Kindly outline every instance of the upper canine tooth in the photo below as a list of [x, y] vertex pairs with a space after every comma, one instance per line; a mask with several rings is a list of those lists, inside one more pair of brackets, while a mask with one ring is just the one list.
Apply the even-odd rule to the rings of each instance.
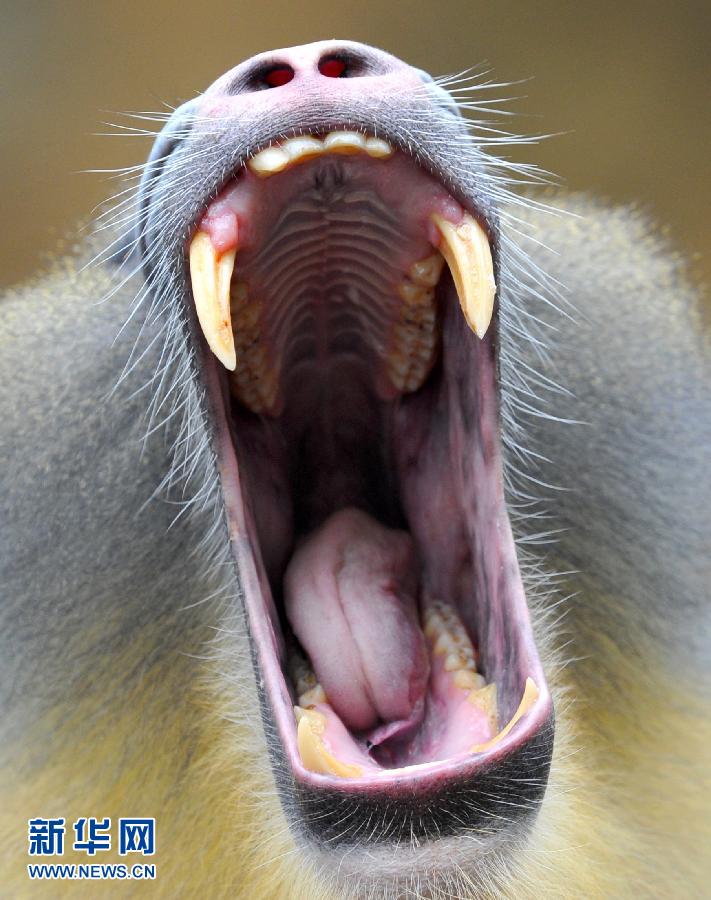
[[269, 147], [259, 152], [248, 161], [249, 168], [256, 174], [263, 177], [267, 177], [281, 171], [287, 167], [291, 160], [290, 156], [285, 150], [280, 147]]
[[488, 239], [480, 224], [466, 211], [462, 221], [457, 227], [436, 213], [430, 217], [441, 234], [440, 251], [449, 265], [464, 316], [469, 326], [479, 338], [483, 338], [491, 321], [496, 287], [493, 274], [493, 262]]
[[210, 348], [227, 369], [234, 370], [236, 366], [234, 339], [231, 324], [230, 299], [230, 284], [235, 260], [236, 248], [220, 255], [215, 248], [208, 232], [198, 231], [191, 241], [189, 251], [190, 270], [193, 294], [197, 315], [203, 332]]
[[338, 153], [351, 154], [361, 152], [366, 150], [366, 139], [364, 135], [355, 131], [336, 131], [328, 134], [324, 141], [324, 146], [326, 151], [332, 153]]

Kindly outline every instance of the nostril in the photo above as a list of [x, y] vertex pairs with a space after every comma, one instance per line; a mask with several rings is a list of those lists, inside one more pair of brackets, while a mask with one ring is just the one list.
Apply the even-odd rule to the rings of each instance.
[[290, 66], [281, 64], [272, 67], [261, 73], [261, 82], [263, 87], [270, 88], [276, 88], [284, 85], [291, 81], [294, 77], [294, 70]]
[[326, 77], [333, 78], [348, 77], [349, 73], [349, 67], [347, 61], [341, 57], [335, 56], [329, 56], [322, 59], [319, 63], [318, 67], [320, 73]]

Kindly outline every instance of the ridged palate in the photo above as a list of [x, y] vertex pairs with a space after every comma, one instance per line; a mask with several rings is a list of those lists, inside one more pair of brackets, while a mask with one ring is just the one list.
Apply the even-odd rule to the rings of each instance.
[[[387, 349], [406, 353], [408, 335], [405, 327], [399, 344], [393, 339], [412, 318], [398, 288], [406, 275], [393, 262], [393, 249], [401, 239], [397, 221], [374, 193], [363, 190], [351, 192], [334, 184], [317, 186], [280, 214], [267, 240], [249, 264], [239, 269], [239, 284], [246, 284], [250, 295], [260, 298], [260, 308], [269, 310], [261, 320], [260, 339], [269, 349], [269, 359], [281, 361], [281, 393], [288, 389], [289, 382], [327, 358], [336, 369], [342, 356], [368, 372], [381, 361]], [[236, 374], [231, 377], [235, 394], [254, 411], [268, 411], [269, 405], [255, 410], [252, 394], [247, 398]], [[419, 306], [429, 305], [429, 335], [433, 335], [435, 322], [432, 292], [426, 297], [418, 297]], [[428, 354], [432, 355], [435, 341], [430, 339]]]

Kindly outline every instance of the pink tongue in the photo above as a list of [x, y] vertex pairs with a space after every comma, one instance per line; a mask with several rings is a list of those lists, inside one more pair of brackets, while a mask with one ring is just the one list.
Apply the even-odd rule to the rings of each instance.
[[420, 724], [430, 667], [424, 637], [419, 626], [416, 595], [418, 582], [412, 538], [405, 532], [388, 529], [359, 509], [349, 508], [335, 513], [298, 548], [287, 568], [284, 581], [286, 614], [295, 633], [308, 655], [329, 702], [347, 727], [355, 731], [370, 729], [382, 723], [401, 723], [398, 731]]

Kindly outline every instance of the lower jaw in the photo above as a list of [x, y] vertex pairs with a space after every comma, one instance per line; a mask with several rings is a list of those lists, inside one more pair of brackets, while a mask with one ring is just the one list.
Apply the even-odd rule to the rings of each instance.
[[[289, 629], [279, 608], [283, 574], [297, 537], [354, 500], [336, 491], [298, 497], [291, 486], [285, 495], [273, 486], [288, 484], [295, 470], [285, 462], [281, 469], [263, 468], [263, 448], [284, 435], [282, 421], [265, 421], [233, 407], [226, 382], [205, 346], [202, 353], [230, 539], [241, 580], [262, 707], [274, 768], [287, 805], [296, 808], [300, 823], [318, 822], [305, 830], [333, 845], [353, 840], [353, 827], [344, 828], [342, 803], [347, 800], [358, 810], [354, 823], [382, 813], [382, 801], [395, 804], [399, 826], [419, 839], [458, 832], [463, 821], [491, 822], [503, 794], [501, 785], [511, 781], [517, 802], [534, 805], [544, 792], [552, 745], [552, 706], [534, 643], [503, 492], [493, 331], [481, 342], [463, 326], [451, 283], [444, 285], [442, 335], [441, 359], [419, 392], [380, 405], [379, 433], [384, 437], [378, 472], [390, 493], [371, 492], [360, 505], [389, 526], [405, 528], [413, 538], [422, 575], [432, 590], [455, 610], [479, 651], [479, 670], [496, 688], [499, 735], [479, 753], [465, 746], [445, 758], [418, 759], [416, 764], [354, 769], [347, 777], [306, 767], [300, 753], [294, 707], [298, 699], [288, 673], [285, 633]], [[521, 706], [529, 681], [536, 687], [523, 711]], [[376, 840], [388, 841], [398, 836], [379, 833]]]

